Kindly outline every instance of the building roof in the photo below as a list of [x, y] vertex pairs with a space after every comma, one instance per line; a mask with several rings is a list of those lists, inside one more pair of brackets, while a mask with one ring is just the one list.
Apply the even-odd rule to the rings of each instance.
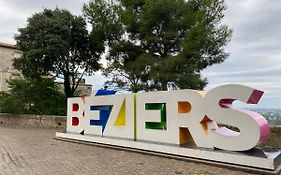
[[[94, 85], [91, 84], [86, 84], [82, 82], [81, 83], [80, 81], [79, 86], [88, 86], [89, 87]], [[63, 85], [64, 83], [65, 82], [60, 82], [56, 81], [55, 83], [60, 84], [58, 85]]]
[[16, 46], [11, 44], [4, 43], [0, 42], [0, 47], [11, 48], [12, 49], [16, 49]]

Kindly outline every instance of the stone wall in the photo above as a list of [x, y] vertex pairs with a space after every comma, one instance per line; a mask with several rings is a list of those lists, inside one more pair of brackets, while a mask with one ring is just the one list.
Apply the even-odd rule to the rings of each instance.
[[14, 125], [28, 127], [33, 127], [52, 128], [65, 128], [66, 126], [66, 117], [64, 116], [57, 116], [37, 115], [30, 115], [16, 114], [12, 114], [0, 113], [0, 125]]
[[16, 49], [12, 46], [3, 45], [3, 43], [0, 43], [0, 91], [6, 91], [9, 89], [8, 84], [6, 81], [10, 79], [11, 76], [19, 76], [20, 74], [20, 72], [13, 67], [12, 64], [12, 60], [21, 56], [21, 51], [20, 51]]

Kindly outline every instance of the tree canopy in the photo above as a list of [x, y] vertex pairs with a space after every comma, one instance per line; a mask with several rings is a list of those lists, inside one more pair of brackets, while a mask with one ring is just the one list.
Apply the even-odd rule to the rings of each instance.
[[[182, 88], [203, 89], [207, 82], [201, 75], [202, 70], [211, 65], [223, 62], [227, 58], [228, 54], [224, 52], [224, 47], [230, 39], [231, 35], [231, 31], [227, 25], [223, 25], [221, 21], [224, 16], [224, 11], [226, 7], [224, 0], [140, 0], [119, 0], [115, 1], [97, 0], [92, 0], [84, 6], [84, 14], [95, 29], [96, 26], [103, 26], [100, 31], [106, 41], [110, 53], [107, 55], [108, 65], [104, 72], [114, 78], [110, 83], [115, 82], [121, 86], [125, 86], [129, 84], [132, 91], [158, 89], [167, 90], [167, 85], [177, 88]], [[92, 29], [92, 33], [97, 32]]]
[[64, 92], [67, 97], [72, 97], [79, 83], [84, 75], [90, 75], [101, 67], [98, 61], [104, 49], [98, 45], [100, 43], [97, 38], [91, 39], [91, 37], [88, 33], [85, 20], [80, 16], [72, 15], [69, 11], [56, 8], [55, 10], [45, 9], [42, 12], [34, 14], [32, 17], [28, 18], [26, 27], [19, 29], [19, 35], [15, 37], [18, 49], [23, 52], [22, 57], [14, 60], [13, 66], [22, 71], [23, 75], [28, 78], [39, 78], [42, 76], [52, 76], [63, 79], [64, 83]]

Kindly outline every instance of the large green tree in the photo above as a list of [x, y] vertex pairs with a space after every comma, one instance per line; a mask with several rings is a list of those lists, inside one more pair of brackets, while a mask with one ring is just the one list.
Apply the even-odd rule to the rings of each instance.
[[[135, 93], [141, 90], [147, 90], [154, 89], [153, 85], [148, 82], [150, 79], [150, 70], [151, 66], [154, 62], [149, 55], [144, 53], [142, 49], [129, 43], [122, 43], [124, 44], [119, 44], [112, 49], [110, 55], [114, 59], [110, 59], [107, 67], [103, 71], [105, 76], [110, 77], [110, 80], [105, 83], [105, 86], [111, 87], [117, 87], [117, 89], [121, 89], [131, 91]], [[122, 52], [127, 54], [123, 54], [121, 59], [120, 54]], [[118, 58], [120, 59], [115, 59], [115, 57]]]
[[14, 60], [14, 67], [22, 71], [24, 76], [30, 78], [39, 78], [42, 76], [52, 76], [63, 79], [64, 83], [64, 91], [66, 96], [69, 97], [73, 96], [80, 82], [84, 75], [91, 74], [100, 68], [98, 61], [104, 49], [98, 45], [98, 38], [90, 39], [91, 37], [88, 33], [85, 20], [80, 16], [72, 15], [69, 11], [56, 8], [55, 10], [45, 9], [42, 12], [34, 14], [32, 17], [28, 18], [26, 27], [19, 29], [19, 34], [15, 38], [17, 42], [17, 47], [23, 52], [22, 57]]
[[[224, 47], [230, 39], [231, 31], [227, 25], [223, 25], [221, 21], [224, 16], [224, 11], [226, 7], [224, 0], [144, 0], [125, 0], [113, 1], [100, 0], [96, 1], [92, 0], [88, 4], [84, 6], [84, 11], [93, 26], [99, 23], [104, 23], [105, 26], [110, 26], [114, 24], [118, 32], [112, 30], [104, 33], [105, 36], [109, 36], [113, 33], [118, 36], [113, 39], [110, 37], [106, 38], [110, 44], [110, 53], [107, 58], [109, 60], [107, 73], [112, 73], [116, 81], [124, 80], [129, 83], [136, 81], [141, 89], [143, 83], [149, 86], [144, 88], [152, 88], [166, 90], [168, 85], [177, 88], [184, 88], [203, 89], [207, 82], [207, 80], [201, 77], [201, 71], [211, 65], [223, 62], [227, 58], [228, 54], [224, 52]], [[101, 20], [99, 11], [110, 11], [114, 20]], [[102, 6], [97, 4], [104, 4]], [[104, 14], [101, 15], [106, 18]], [[121, 78], [117, 79], [116, 76]]]

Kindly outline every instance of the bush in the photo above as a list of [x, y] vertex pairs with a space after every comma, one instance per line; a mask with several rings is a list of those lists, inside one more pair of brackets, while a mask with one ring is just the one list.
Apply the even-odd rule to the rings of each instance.
[[24, 114], [57, 115], [66, 115], [66, 97], [63, 93], [59, 92], [59, 87], [55, 84], [54, 80], [49, 78], [31, 79], [24, 79], [19, 77], [17, 78], [13, 78], [8, 81], [10, 88], [9, 92], [0, 92], [0, 112], [9, 113]]

